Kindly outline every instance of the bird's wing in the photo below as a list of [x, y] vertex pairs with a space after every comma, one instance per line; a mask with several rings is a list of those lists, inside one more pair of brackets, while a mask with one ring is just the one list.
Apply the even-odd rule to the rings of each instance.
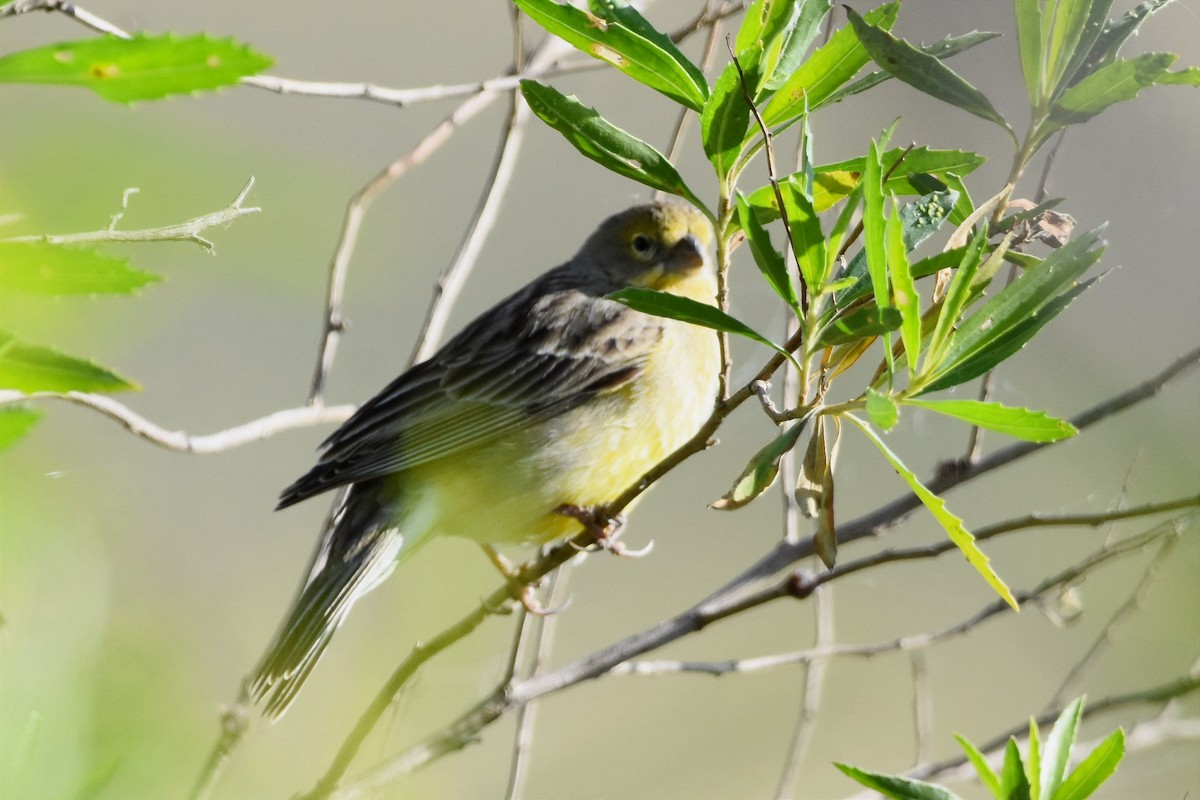
[[538, 281], [478, 318], [429, 360], [405, 372], [362, 407], [323, 443], [324, 453], [312, 470], [281, 493], [281, 508], [332, 488], [386, 475], [458, 452], [577, 406], [595, 396], [616, 389], [636, 377], [662, 335], [664, 322], [577, 288], [549, 291]]

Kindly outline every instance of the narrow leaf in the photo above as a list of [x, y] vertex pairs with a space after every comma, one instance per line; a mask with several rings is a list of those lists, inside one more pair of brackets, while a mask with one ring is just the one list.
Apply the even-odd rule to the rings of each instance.
[[129, 294], [150, 283], [160, 280], [158, 276], [132, 268], [127, 259], [107, 255], [92, 248], [71, 247], [40, 242], [0, 242], [0, 290], [16, 290], [45, 295], [106, 294]]
[[758, 221], [743, 195], [739, 192], [736, 198], [739, 221], [748, 241], [755, 263], [767, 282], [781, 298], [799, 312], [800, 304], [792, 279], [787, 270], [784, 257], [773, 247], [768, 233]]
[[1028, 751], [1025, 761], [1025, 775], [1030, 788], [1030, 797], [1034, 800], [1050, 800], [1041, 793], [1041, 751], [1039, 729], [1036, 719], [1031, 717], [1029, 723]]
[[[810, 112], [829, 100], [835, 91], [851, 79], [871, 58], [851, 28], [843, 27], [835, 32], [825, 44], [815, 50], [790, 76], [779, 88], [762, 112], [765, 122], [772, 126], [797, 117], [804, 112], [805, 106]], [[899, 10], [899, 2], [889, 2], [870, 11], [864, 17], [867, 23], [886, 30], [893, 25]]]
[[1183, 85], [1195, 87], [1200, 87], [1200, 67], [1194, 66], [1175, 71], [1168, 71], [1161, 74], [1155, 81], [1157, 85]]
[[1009, 435], [1023, 440], [1037, 442], [1050, 442], [1072, 437], [1078, 433], [1077, 429], [1067, 421], [1049, 415], [1041, 411], [1005, 406], [998, 403], [969, 400], [919, 400], [910, 398], [902, 402], [907, 405], [915, 406], [956, 418], [977, 426]]
[[715, 169], [720, 180], [724, 179], [740, 155], [750, 129], [750, 108], [746, 102], [737, 65], [730, 61], [719, 77], [701, 115], [701, 138], [704, 152]]
[[896, 800], [961, 800], [958, 795], [940, 786], [897, 775], [871, 772], [845, 764], [835, 762], [835, 766], [849, 777], [863, 785]]
[[1041, 0], [1015, 0], [1018, 41], [1022, 71], [1029, 96], [1031, 108], [1038, 108], [1042, 106], [1043, 94], [1044, 55], [1041, 38]]
[[1174, 0], [1147, 0], [1140, 3], [1120, 18], [1108, 21], [1102, 32], [1097, 38], [1076, 77], [1076, 82], [1089, 75], [1102, 66], [1115, 60], [1121, 47], [1137, 30], [1145, 19]]
[[[799, 467], [794, 497], [802, 514], [814, 521], [815, 528], [813, 536], [814, 548], [826, 567], [832, 569], [836, 562], [837, 540], [834, 513], [834, 486], [832, 468], [838, 439], [832, 448], [827, 446], [824, 419], [819, 419]], [[841, 426], [834, 418], [835, 424]]]
[[1040, 776], [1041, 797], [1045, 800], [1053, 800], [1057, 791], [1065, 776], [1071, 753], [1077, 734], [1085, 697], [1081, 696], [1067, 706], [1056, 721], [1043, 749]]
[[1094, 793], [1115, 771], [1125, 752], [1125, 738], [1123, 729], [1119, 728], [1101, 742], [1075, 769], [1059, 787], [1051, 800], [1084, 800]]
[[707, 84], [699, 70], [686, 59], [668, 38], [654, 30], [639, 14], [624, 3], [610, 1], [593, 5], [594, 9], [605, 11], [600, 15], [551, 0], [512, 0], [515, 4], [533, 20], [551, 34], [558, 36], [586, 54], [610, 64], [639, 82], [698, 112], [702, 109], [708, 94]]
[[1036, 312], [1073, 284], [1103, 254], [1104, 246], [1098, 246], [1103, 226], [1077, 238], [1054, 252], [1035, 268], [1023, 273], [962, 323], [958, 331], [950, 339], [942, 368], [943, 372], [979, 354], [1014, 329], [1029, 322]]
[[878, 65], [895, 77], [930, 95], [997, 124], [1010, 131], [1008, 123], [984, 95], [935, 57], [922, 52], [914, 46], [867, 22], [856, 12], [847, 6], [846, 13], [861, 43]]
[[235, 84], [241, 77], [258, 73], [273, 64], [271, 59], [232, 39], [214, 39], [204, 34], [179, 37], [172, 34], [154, 35], [142, 33], [129, 39], [107, 36], [57, 44], [11, 54], [0, 59], [0, 82], [56, 84], [87, 87], [106, 100], [126, 103], [210, 90]]
[[[929, 45], [918, 45], [917, 49], [921, 52], [939, 59], [945, 59], [985, 42], [1000, 36], [999, 32], [973, 31], [957, 36], [949, 36]], [[892, 78], [891, 74], [885, 71], [874, 71], [843, 87], [828, 98], [827, 104], [840, 102], [850, 96], [861, 93]]]
[[888, 218], [886, 228], [886, 240], [888, 271], [892, 286], [893, 301], [902, 318], [901, 335], [910, 374], [914, 374], [920, 353], [921, 341], [921, 318], [920, 299], [909, 266], [903, 234], [903, 224], [897, 211], [893, 208], [893, 212]]
[[953, 733], [954, 737], [964, 752], [968, 760], [975, 769], [981, 783], [998, 800], [1009, 800], [1001, 791], [1000, 780], [988, 763], [986, 758], [970, 740], [958, 733]]
[[684, 197], [701, 209], [702, 203], [687, 186], [670, 161], [652, 146], [604, 120], [594, 109], [584, 105], [573, 96], [567, 97], [551, 87], [529, 80], [521, 80], [521, 91], [533, 112], [562, 135], [584, 155], [611, 170], [653, 188]]
[[1075, 286], [1035, 312], [1007, 333], [990, 342], [987, 347], [975, 355], [949, 366], [941, 367], [937, 370], [937, 377], [927, 383], [922, 379], [920, 393], [925, 394], [958, 385], [981, 375], [1009, 358], [1020, 350], [1050, 321], [1063, 311], [1080, 294], [1099, 281], [1099, 276]]
[[1000, 796], [1005, 800], [1031, 800], [1029, 783], [1025, 774], [1025, 769], [1015, 738], [1010, 737], [1006, 746], [1005, 755], [1001, 776]]
[[989, 559], [979, 548], [972, 534], [965, 528], [961, 519], [949, 511], [944, 500], [925, 487], [915, 475], [867, 424], [851, 414], [846, 414], [848, 418], [874, 443], [896, 471], [944, 529], [953, 543], [962, 551], [967, 560], [981, 575], [997, 594], [1015, 610], [1019, 610], [1018, 603], [1007, 586], [990, 565]]
[[803, 185], [795, 176], [791, 176], [780, 188], [788, 213], [790, 240], [795, 250], [796, 259], [805, 284], [814, 290], [824, 282], [825, 250], [825, 241], [819, 218]]
[[783, 456], [794, 447], [807, 423], [807, 416], [778, 436], [753, 456], [742, 473], [725, 495], [711, 504], [711, 508], [719, 510], [733, 510], [744, 506], [752, 501], [773, 484], [779, 472], [779, 463]]
[[896, 308], [890, 307], [881, 308], [872, 304], [863, 306], [840, 317], [835, 319], [819, 333], [812, 348], [813, 352], [831, 346], [844, 344], [868, 337], [876, 337], [899, 329], [903, 320], [901, 314]]
[[820, 29], [821, 22], [831, 9], [832, 0], [800, 0], [799, 12], [792, 24], [781, 32], [773, 41], [769, 41], [762, 59], [761, 73], [763, 77], [759, 93], [777, 90], [802, 63], [805, 55]]
[[1142, 89], [1155, 83], [1178, 57], [1171, 53], [1146, 53], [1131, 59], [1115, 61], [1102, 67], [1063, 93], [1051, 110], [1050, 122], [1060, 125], [1077, 124], [1092, 118], [1113, 104], [1134, 98]]
[[41, 417], [41, 412], [29, 407], [18, 405], [0, 408], [0, 451], [6, 449], [25, 436]]
[[[1094, 0], [1056, 0], [1051, 8], [1045, 9], [1044, 14], [1052, 14], [1052, 24], [1049, 37], [1043, 41], [1046, 48], [1045, 83], [1052, 97], [1067, 76], [1067, 68], [1072, 61], [1089, 17], [1089, 9], [1093, 6]], [[1090, 45], [1083, 50], [1086, 55]]]
[[1082, 79], [1093, 70], [1085, 70], [1085, 65], [1089, 59], [1095, 44], [1104, 30], [1108, 21], [1108, 14], [1111, 9], [1113, 0], [1088, 0], [1084, 10], [1085, 18], [1072, 54], [1062, 73], [1060, 80], [1055, 83], [1056, 91], [1070, 86]]
[[769, 347], [794, 362], [793, 356], [784, 349], [739, 320], [710, 305], [666, 292], [636, 287], [629, 287], [607, 295], [608, 298], [641, 312], [677, 320], [727, 333], [739, 335]]
[[93, 362], [65, 355], [51, 348], [24, 342], [9, 333], [0, 331], [0, 387], [28, 393], [38, 392], [97, 391], [107, 392], [131, 390], [139, 387]]

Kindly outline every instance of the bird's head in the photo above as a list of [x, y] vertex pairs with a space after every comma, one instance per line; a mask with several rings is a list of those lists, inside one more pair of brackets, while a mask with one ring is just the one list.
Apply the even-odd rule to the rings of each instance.
[[677, 200], [667, 200], [632, 207], [605, 220], [586, 242], [576, 259], [602, 272], [605, 278], [618, 288], [632, 286], [671, 291], [698, 275], [712, 276], [714, 272], [712, 250], [714, 238], [713, 228], [708, 218], [691, 204]]

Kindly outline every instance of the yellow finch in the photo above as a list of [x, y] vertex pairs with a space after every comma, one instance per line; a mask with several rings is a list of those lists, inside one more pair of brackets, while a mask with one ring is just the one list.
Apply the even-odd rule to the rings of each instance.
[[281, 493], [280, 509], [339, 486], [349, 488], [319, 546], [305, 584], [249, 686], [269, 718], [283, 714], [355, 602], [435, 534], [462, 536], [484, 544], [544, 543], [576, 533], [580, 523], [561, 512], [564, 507], [596, 508], [611, 500], [694, 434], [713, 408], [719, 364], [718, 341], [712, 331], [635, 311], [605, 297], [627, 286], [655, 288], [713, 305], [716, 291], [711, 222], [693, 206], [672, 200], [633, 207], [604, 221], [572, 259], [544, 274], [473, 321], [431, 358], [410, 368], [370, 400], [325, 441], [318, 464]]

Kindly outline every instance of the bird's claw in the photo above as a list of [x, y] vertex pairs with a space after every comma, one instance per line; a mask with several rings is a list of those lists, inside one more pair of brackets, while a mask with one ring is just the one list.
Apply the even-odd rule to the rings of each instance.
[[644, 547], [636, 550], [628, 548], [618, 540], [627, 520], [624, 514], [609, 516], [602, 507], [586, 507], [573, 504], [563, 504], [556, 509], [556, 513], [576, 520], [581, 523], [594, 539], [594, 546], [576, 547], [582, 551], [589, 551], [593, 549], [606, 550], [617, 556], [629, 558], [639, 558], [649, 553], [653, 548], [652, 541]]

